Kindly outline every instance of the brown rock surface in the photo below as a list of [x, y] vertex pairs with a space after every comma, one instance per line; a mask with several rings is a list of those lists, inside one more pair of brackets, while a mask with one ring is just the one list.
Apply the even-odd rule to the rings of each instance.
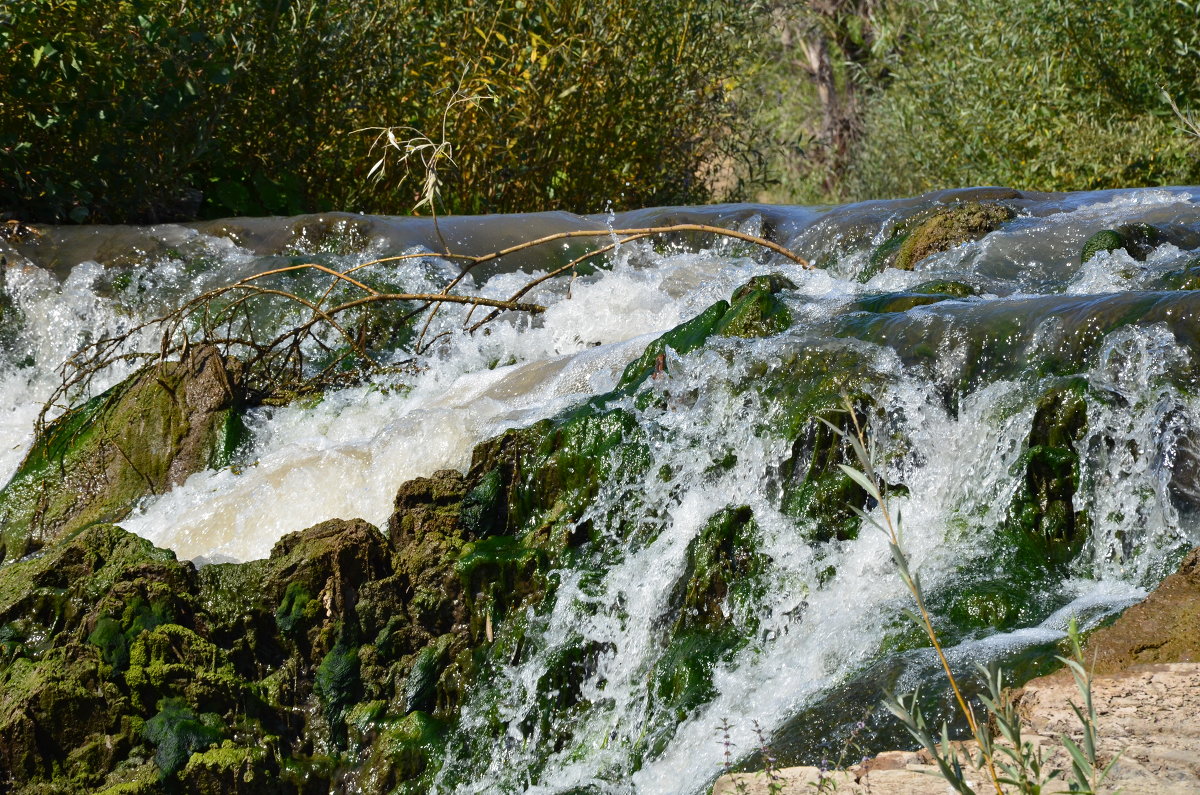
[[[1099, 756], [1102, 764], [1118, 758], [1100, 792], [1130, 795], [1181, 795], [1200, 792], [1200, 551], [1199, 547], [1187, 556], [1177, 572], [1166, 578], [1145, 600], [1129, 608], [1114, 624], [1092, 634], [1085, 647], [1085, 658], [1093, 669], [1092, 696], [1098, 718]], [[836, 792], [881, 795], [943, 795], [948, 786], [920, 754], [913, 752], [886, 752], [858, 767], [823, 774], [815, 767], [786, 768], [775, 775], [783, 793], [813, 792], [823, 776], [836, 784]], [[1014, 693], [1026, 739], [1042, 748], [1049, 769], [1069, 770], [1071, 762], [1059, 739], [1065, 733], [1078, 743], [1083, 735], [1071, 704], [1081, 704], [1080, 692], [1068, 671], [1063, 670], [1030, 682]], [[724, 776], [715, 783], [713, 795], [768, 793], [771, 782], [762, 772]], [[976, 791], [993, 791], [982, 774]], [[1065, 789], [1064, 779], [1058, 778], [1051, 790]]]
[[1169, 576], [1143, 601], [1127, 609], [1114, 624], [1094, 633], [1088, 642], [1084, 657], [1091, 663], [1094, 659], [1094, 672], [1099, 673], [1116, 673], [1134, 665], [1181, 662], [1200, 662], [1200, 547], [1188, 554], [1176, 573]]

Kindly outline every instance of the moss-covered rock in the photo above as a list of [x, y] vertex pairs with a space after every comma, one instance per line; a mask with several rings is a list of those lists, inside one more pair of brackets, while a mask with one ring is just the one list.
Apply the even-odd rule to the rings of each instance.
[[734, 292], [731, 305], [714, 327], [714, 333], [724, 336], [749, 338], [774, 336], [792, 326], [791, 310], [776, 295], [784, 289], [796, 289], [796, 285], [780, 274], [771, 275], [755, 277]]
[[727, 301], [718, 301], [696, 317], [683, 323], [651, 342], [641, 356], [626, 367], [617, 386], [617, 392], [631, 393], [649, 378], [665, 369], [665, 350], [669, 348], [682, 355], [698, 348], [716, 331], [717, 327], [731, 307]]
[[1136, 261], [1144, 261], [1156, 247], [1168, 240], [1162, 231], [1151, 225], [1136, 223], [1121, 225], [1113, 229], [1100, 230], [1089, 237], [1085, 242], [1081, 251], [1081, 263], [1086, 263], [1100, 253], [1123, 249]]
[[223, 464], [239, 439], [241, 394], [236, 367], [229, 367], [214, 348], [198, 348], [185, 361], [153, 365], [54, 421], [40, 434], [14, 476], [0, 495], [0, 561], [15, 559], [60, 536], [94, 523], [117, 521], [127, 515], [137, 501], [146, 495], [164, 492], [194, 472]]
[[[87, 746], [105, 742], [122, 744], [122, 714], [128, 711], [128, 705], [116, 683], [105, 675], [105, 666], [94, 646], [76, 643], [67, 643], [48, 651], [38, 660], [18, 656], [0, 670], [0, 763], [10, 781], [22, 782], [38, 778], [51, 778], [73, 753], [78, 759]], [[94, 776], [86, 780], [93, 784], [100, 782]]]
[[127, 661], [128, 641], [134, 634], [162, 622], [185, 616], [192, 610], [188, 595], [195, 572], [189, 564], [180, 564], [171, 551], [155, 548], [152, 544], [111, 525], [94, 525], [51, 547], [44, 554], [0, 568], [0, 622], [11, 653], [33, 657], [60, 644], [89, 642], [98, 648], [108, 664], [119, 666]]
[[689, 545], [685, 574], [679, 581], [676, 633], [720, 629], [731, 623], [737, 624], [742, 635], [752, 631], [756, 625], [755, 606], [765, 593], [761, 578], [769, 563], [769, 559], [758, 550], [757, 528], [751, 509], [747, 506], [730, 506], [714, 514]]
[[1073, 499], [1079, 484], [1079, 456], [1073, 445], [1082, 438], [1087, 422], [1087, 405], [1081, 381], [1070, 381], [1047, 391], [1038, 401], [1025, 451], [1015, 466], [1022, 484], [1010, 503], [1005, 529], [1006, 543], [1012, 545], [1012, 553], [1022, 565], [1034, 569], [1061, 567], [1075, 557], [1086, 539], [1089, 525], [1088, 517], [1075, 509]]
[[261, 589], [268, 602], [277, 605], [274, 614], [280, 631], [307, 654], [321, 656], [328, 652], [337, 640], [334, 634], [341, 631], [343, 622], [353, 638], [358, 638], [357, 609], [360, 585], [387, 579], [393, 572], [389, 543], [374, 526], [362, 520], [330, 520], [301, 531], [286, 535], [276, 543], [262, 573]]
[[[54, 782], [54, 791], [82, 792], [117, 786], [118, 791], [240, 792], [278, 785], [288, 792], [305, 792], [304, 779], [319, 781], [330, 766], [319, 762], [319, 750], [345, 742], [345, 716], [365, 691], [360, 658], [371, 659], [375, 648], [356, 639], [363, 635], [358, 590], [392, 579], [390, 545], [367, 523], [333, 521], [284, 538], [267, 561], [215, 567], [198, 574], [192, 566], [111, 525], [94, 525], [53, 543], [42, 554], [0, 568], [0, 637], [5, 640], [0, 665], [0, 759], [16, 783]], [[278, 626], [287, 594], [311, 593], [289, 635]], [[375, 612], [404, 614], [404, 595], [377, 588]], [[401, 662], [369, 669], [385, 680]], [[239, 632], [253, 637], [225, 646]], [[443, 563], [453, 578], [455, 559]], [[287, 770], [309, 771], [295, 777]]]
[[280, 780], [278, 763], [268, 747], [240, 745], [231, 740], [225, 740], [218, 745], [209, 747], [190, 756], [185, 767], [179, 774], [180, 790], [207, 795], [271, 795], [296, 791]]
[[[815, 416], [803, 427], [793, 443], [791, 456], [783, 465], [785, 475], [782, 506], [785, 513], [797, 519], [804, 520], [813, 541], [822, 542], [834, 539], [846, 540], [858, 536], [859, 521], [853, 510], [867, 508], [868, 496], [865, 490], [841, 469], [841, 465], [859, 467], [845, 434], [854, 432], [853, 422], [846, 412], [832, 411]], [[830, 427], [827, 422], [833, 424], [837, 431]]]
[[578, 522], [605, 480], [618, 471], [630, 479], [645, 471], [649, 464], [643, 432], [634, 416], [624, 409], [604, 409], [604, 397], [576, 410], [523, 429], [509, 431], [476, 447], [468, 479], [479, 482], [497, 470], [501, 486], [495, 512], [507, 535], [520, 535], [526, 544], [559, 551], [588, 539], [588, 529]]
[[997, 202], [966, 202], [959, 204], [927, 210], [896, 226], [891, 235], [871, 253], [867, 266], [859, 278], [865, 282], [887, 267], [910, 271], [922, 260], [932, 255], [984, 237], [1015, 217], [1016, 213], [1010, 206]]
[[425, 713], [417, 711], [382, 728], [370, 756], [364, 766], [359, 781], [366, 792], [390, 793], [398, 790], [403, 793], [416, 793], [424, 790], [415, 788], [411, 783], [420, 778], [438, 752], [443, 741], [444, 725]]
[[1183, 267], [1169, 271], [1162, 276], [1162, 289], [1187, 291], [1200, 289], [1200, 258], [1192, 258]]
[[998, 203], [967, 202], [963, 204], [941, 210], [912, 230], [897, 250], [893, 267], [903, 270], [912, 270], [917, 263], [929, 256], [955, 247], [964, 243], [979, 239], [997, 229], [1016, 214], [1012, 208]]

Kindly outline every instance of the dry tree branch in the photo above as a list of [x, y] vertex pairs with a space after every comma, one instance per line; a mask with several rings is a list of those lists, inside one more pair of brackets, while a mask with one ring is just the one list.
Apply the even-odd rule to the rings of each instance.
[[[216, 345], [224, 355], [240, 357], [251, 401], [281, 403], [297, 395], [347, 383], [385, 369], [371, 356], [367, 313], [390, 304], [412, 307], [389, 321], [391, 328], [407, 328], [423, 312], [429, 311], [412, 351], [417, 357], [428, 352], [434, 343], [450, 334], [444, 330], [425, 342], [435, 312], [448, 304], [471, 308], [461, 326], [466, 333], [475, 333], [506, 311], [537, 315], [547, 307], [521, 299], [537, 287], [568, 272], [573, 274], [580, 263], [610, 253], [624, 244], [654, 236], [683, 232], [706, 233], [748, 242], [811, 270], [809, 261], [773, 241], [738, 231], [710, 225], [690, 223], [625, 229], [572, 230], [550, 234], [480, 255], [427, 252], [382, 257], [340, 270], [317, 263], [302, 263], [262, 271], [197, 295], [171, 311], [114, 336], [90, 342], [65, 361], [60, 370], [61, 382], [43, 408], [37, 424], [43, 428], [46, 415], [86, 389], [94, 377], [118, 362], [161, 361], [184, 354], [194, 345]], [[555, 241], [608, 237], [612, 241], [596, 247], [551, 270], [531, 279], [505, 300], [453, 292], [475, 267]], [[439, 292], [385, 292], [352, 275], [362, 270], [409, 260], [443, 258], [461, 263], [459, 271]], [[263, 302], [291, 305], [303, 316], [264, 342], [261, 328], [257, 328], [253, 308]], [[262, 282], [295, 272], [314, 272], [330, 279], [316, 299]], [[158, 335], [157, 352], [131, 350], [134, 341], [153, 329]], [[355, 293], [331, 305], [330, 299], [339, 285]], [[471, 324], [472, 314], [479, 306], [491, 310], [483, 319]], [[330, 344], [329, 335], [341, 342]]]

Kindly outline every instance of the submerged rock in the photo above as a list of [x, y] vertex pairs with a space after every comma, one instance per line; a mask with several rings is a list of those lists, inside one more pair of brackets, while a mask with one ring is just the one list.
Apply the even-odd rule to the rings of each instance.
[[168, 490], [196, 471], [223, 465], [241, 438], [240, 409], [242, 400], [237, 367], [227, 364], [213, 347], [194, 349], [185, 362], [167, 362], [145, 368], [118, 385], [56, 419], [37, 438], [15, 475], [0, 494], [0, 561], [16, 559], [57, 538], [94, 523], [118, 521], [126, 516], [140, 498]]

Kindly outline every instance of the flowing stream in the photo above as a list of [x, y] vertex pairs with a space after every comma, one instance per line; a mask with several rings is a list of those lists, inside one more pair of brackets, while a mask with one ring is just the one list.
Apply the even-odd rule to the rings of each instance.
[[[481, 253], [562, 229], [700, 222], [766, 235], [818, 264], [809, 271], [735, 241], [623, 245], [599, 267], [547, 283], [529, 297], [550, 307], [538, 319], [503, 318], [486, 334], [461, 334], [459, 313], [441, 312], [432, 330], [451, 332], [424, 369], [329, 393], [319, 401], [251, 411], [249, 439], [228, 468], [194, 474], [183, 486], [146, 500], [122, 526], [199, 563], [264, 558], [280, 536], [337, 516], [385, 525], [400, 483], [444, 468], [466, 469], [474, 445], [509, 428], [526, 426], [609, 391], [648, 343], [761, 274], [782, 273], [796, 286], [779, 294], [793, 315], [792, 328], [764, 339], [716, 338], [682, 357], [669, 350], [666, 371], [649, 386], [659, 400], [619, 399], [644, 432], [651, 461], [642, 474], [614, 470], [587, 508], [586, 520], [611, 541], [555, 573], [551, 596], [497, 630], [522, 639], [518, 664], [494, 651], [485, 677], [470, 693], [433, 786], [440, 792], [703, 793], [730, 754], [735, 762], [768, 742], [789, 761], [857, 761], [859, 750], [906, 742], [877, 707], [881, 685], [903, 692], [937, 679], [930, 651], [906, 640], [907, 593], [894, 570], [885, 534], [870, 528], [820, 541], [785, 509], [780, 471], [793, 442], [770, 429], [788, 422], [771, 391], [745, 387], [808, 367], [839, 368], [876, 407], [882, 471], [903, 518], [903, 546], [936, 607], [977, 617], [987, 611], [961, 594], [1001, 593], [1009, 582], [1028, 592], [1004, 617], [945, 624], [955, 667], [994, 662], [1029, 673], [1046, 663], [1073, 616], [1089, 627], [1146, 594], [1200, 538], [1200, 404], [1197, 399], [1200, 293], [1180, 288], [1200, 245], [1200, 191], [1179, 188], [1072, 194], [1037, 194], [981, 189], [823, 209], [745, 205], [658, 209], [586, 218], [562, 214], [446, 219], [439, 231], [456, 250]], [[279, 264], [312, 260], [343, 268], [384, 255], [434, 249], [439, 243], [429, 220], [336, 215], [236, 220], [182, 226], [57, 228], [6, 251], [0, 338], [0, 476], [11, 477], [31, 439], [33, 421], [58, 381], [58, 367], [80, 344], [129, 328], [206, 289]], [[1067, 511], [1087, 522], [1086, 540], [1054, 576], [1030, 575], [999, 551], [1010, 505], [1023, 486], [1031, 430], [1046, 414], [1044, 395], [1061, 386], [1082, 399], [1087, 423], [1068, 444], [1078, 460]], [[707, 661], [694, 699], [665, 699], [662, 677], [687, 668], [668, 655], [692, 653], [669, 641], [691, 546], [715, 515], [733, 505], [750, 508], [758, 574], [751, 592], [730, 591], [721, 607], [739, 638]], [[926, 207], [971, 199], [1002, 199], [1017, 217], [981, 239], [861, 281], [872, 252], [902, 222]], [[1170, 233], [1139, 260], [1120, 248], [1080, 263], [1080, 248], [1095, 231], [1133, 223], [1151, 224]], [[560, 245], [474, 276], [473, 289], [499, 298], [566, 257]], [[397, 267], [388, 277], [409, 290], [439, 290], [456, 269], [433, 255]], [[960, 298], [883, 309], [876, 297], [903, 295], [936, 279], [970, 287]], [[91, 386], [94, 393], [129, 374], [131, 367], [114, 366]]]

